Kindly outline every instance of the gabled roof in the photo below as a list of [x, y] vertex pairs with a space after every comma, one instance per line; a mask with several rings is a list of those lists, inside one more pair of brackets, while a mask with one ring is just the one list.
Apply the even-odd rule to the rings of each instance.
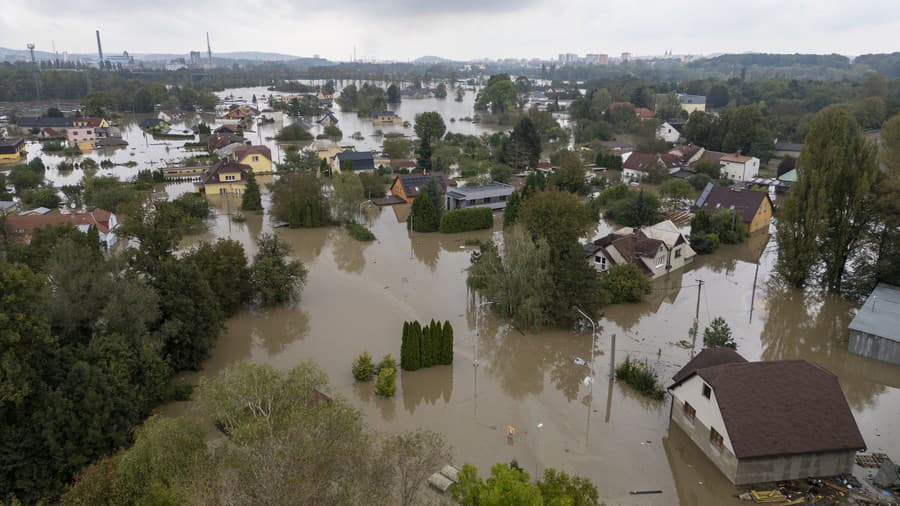
[[6, 221], [8, 227], [15, 233], [21, 233], [24, 242], [28, 242], [35, 229], [63, 224], [95, 226], [100, 233], [108, 233], [110, 229], [111, 212], [99, 208], [92, 211], [69, 214], [54, 210], [44, 213], [32, 213], [7, 216]]
[[403, 187], [404, 194], [408, 197], [412, 198], [417, 196], [421, 188], [424, 188], [432, 178], [434, 178], [441, 193], [447, 193], [447, 183], [442, 173], [435, 173], [431, 174], [401, 174], [395, 177], [395, 184], [398, 180]]
[[261, 155], [266, 157], [267, 159], [272, 160], [271, 151], [269, 147], [262, 145], [256, 145], [248, 146], [244, 145], [233, 150], [233, 154], [238, 161], [249, 155]]
[[82, 127], [91, 127], [93, 128], [100, 127], [103, 122], [103, 118], [95, 117], [83, 117], [81, 118], [72, 118], [71, 122], [73, 126], [76, 123], [83, 123]]
[[649, 238], [661, 240], [670, 248], [684, 241], [684, 237], [680, 229], [670, 220], [665, 220], [650, 226], [641, 227], [641, 231]]
[[214, 151], [233, 143], [239, 143], [243, 144], [247, 142], [245, 138], [231, 133], [226, 133], [224, 134], [216, 134], [210, 135], [207, 141], [208, 149], [210, 151]]
[[623, 163], [623, 168], [628, 169], [645, 172], [649, 171], [660, 166], [660, 157], [656, 154], [633, 152]]
[[711, 387], [735, 455], [738, 459], [837, 451], [862, 450], [866, 446], [836, 376], [816, 364], [803, 360], [785, 360], [765, 362], [731, 362], [697, 369], [687, 377], [697, 374]]
[[647, 237], [640, 229], [634, 229], [628, 234], [627, 229], [621, 229], [613, 233], [605, 236], [594, 241], [594, 244], [603, 248], [611, 247], [617, 250], [622, 257], [629, 261], [635, 260], [641, 257], [655, 257], [660, 248], [664, 246], [663, 241]]
[[704, 96], [684, 94], [678, 94], [678, 99], [681, 104], [704, 104], [705, 106], [706, 101], [706, 97]]
[[203, 184], [213, 184], [220, 183], [219, 174], [236, 173], [242, 173], [251, 172], [252, 168], [247, 165], [239, 163], [229, 158], [224, 158], [206, 170], [204, 172], [201, 177]]
[[24, 146], [24, 139], [19, 138], [17, 139], [0, 139], [0, 149], [5, 148], [9, 149], [16, 150], [20, 149], [23, 144]]
[[719, 163], [722, 157], [726, 155], [726, 153], [719, 152], [715, 151], [707, 150], [701, 155], [700, 160], [704, 160], [711, 161], [715, 163]]
[[721, 210], [732, 209], [737, 211], [741, 216], [745, 224], [751, 222], [756, 213], [765, 200], [771, 201], [767, 193], [745, 189], [727, 188], [709, 183], [694, 206], [705, 211], [709, 214], [713, 214]]
[[900, 343], [900, 288], [883, 282], [878, 284], [857, 313], [848, 327], [852, 330], [874, 335]]
[[754, 158], [752, 157], [742, 155], [738, 152], [730, 154], [727, 154], [719, 159], [724, 162], [730, 162], [744, 164], [749, 161], [750, 161]]
[[415, 168], [416, 164], [415, 160], [390, 160], [389, 166], [393, 168], [398, 169], [404, 168], [409, 169]]
[[44, 128], [48, 127], [63, 128], [71, 125], [71, 119], [64, 117], [49, 117], [42, 116], [38, 117], [22, 117], [17, 120], [17, 125], [21, 128]]
[[636, 115], [642, 119], [650, 119], [656, 116], [655, 115], [654, 111], [644, 107], [636, 107], [635, 110]]
[[716, 347], [714, 348], [706, 348], [702, 350], [684, 366], [672, 377], [674, 384], [668, 388], [673, 388], [689, 377], [695, 372], [700, 369], [728, 363], [746, 363], [747, 361], [731, 347]]
[[348, 161], [346, 160], [355, 161], [374, 160], [374, 156], [372, 152], [363, 152], [353, 151], [347, 150], [349, 151], [342, 151], [336, 155], [340, 161]]

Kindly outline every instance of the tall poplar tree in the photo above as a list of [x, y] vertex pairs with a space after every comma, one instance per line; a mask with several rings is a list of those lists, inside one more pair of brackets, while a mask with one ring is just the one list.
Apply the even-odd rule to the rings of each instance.
[[819, 113], [813, 120], [797, 165], [799, 169], [798, 182], [789, 192], [779, 216], [777, 236], [779, 248], [778, 271], [791, 285], [801, 287], [808, 283], [815, 271], [819, 270], [821, 284], [830, 291], [840, 292], [846, 267], [876, 216], [873, 210], [871, 188], [878, 175], [877, 147], [865, 139], [859, 126], [848, 110], [842, 107], [831, 107]]
[[443, 327], [442, 335], [443, 345], [443, 364], [448, 365], [452, 365], [453, 361], [453, 328], [449, 321], [445, 321]]

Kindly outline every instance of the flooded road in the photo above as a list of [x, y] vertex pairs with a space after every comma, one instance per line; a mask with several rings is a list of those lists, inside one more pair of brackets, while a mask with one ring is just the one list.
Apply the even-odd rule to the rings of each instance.
[[[467, 292], [464, 273], [473, 247], [464, 245], [467, 238], [488, 239], [492, 231], [463, 234], [409, 234], [403, 222], [407, 209], [399, 207], [368, 210], [375, 243], [357, 243], [341, 229], [277, 230], [310, 270], [301, 302], [294, 307], [242, 312], [231, 318], [203, 370], [189, 378], [211, 375], [237, 360], [249, 360], [287, 369], [306, 359], [317, 362], [329, 375], [333, 389], [364, 412], [369, 424], [378, 430], [393, 431], [422, 427], [444, 433], [454, 447], [457, 463], [471, 462], [485, 472], [494, 462], [516, 460], [531, 474], [551, 466], [591, 478], [607, 504], [654, 504], [714, 505], [736, 503], [736, 491], [678, 428], [668, 429], [669, 401], [648, 401], [625, 385], [608, 380], [610, 335], [617, 334], [616, 362], [628, 355], [650, 362], [666, 381], [691, 357], [691, 351], [675, 343], [687, 339], [697, 306], [699, 279], [705, 282], [700, 295], [700, 330], [717, 316], [723, 316], [732, 328], [741, 353], [749, 360], [809, 359], [837, 373], [870, 450], [900, 456], [900, 368], [847, 354], [847, 328], [855, 307], [846, 301], [780, 288], [769, 279], [776, 253], [765, 237], [754, 237], [745, 245], [724, 247], [714, 256], [703, 257], [683, 271], [654, 282], [654, 290], [644, 303], [606, 307], [595, 355], [596, 382], [592, 386], [583, 382], [590, 369], [573, 361], [591, 358], [591, 335], [573, 328], [523, 333], [490, 314]], [[374, 396], [371, 384], [354, 383], [350, 370], [351, 360], [363, 350], [378, 358], [387, 353], [399, 356], [402, 321], [431, 319], [450, 320], [455, 328], [455, 364], [401, 374], [396, 398], [383, 400]], [[220, 213], [207, 234], [186, 239], [184, 247], [205, 239], [227, 236], [242, 241], [252, 256], [258, 233], [270, 230], [267, 217], [248, 214], [246, 223], [232, 223], [225, 214], [236, 202], [214, 201]], [[185, 401], [162, 408], [168, 414], [197, 414], [194, 404]], [[662, 494], [633, 496], [630, 490], [662, 490]], [[508, 424], [518, 429], [513, 440], [505, 436]], [[476, 348], [476, 318], [481, 335]]]

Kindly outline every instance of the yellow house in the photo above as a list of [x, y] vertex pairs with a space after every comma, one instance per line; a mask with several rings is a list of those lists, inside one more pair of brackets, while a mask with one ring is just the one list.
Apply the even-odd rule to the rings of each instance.
[[17, 162], [25, 158], [26, 154], [25, 144], [23, 139], [5, 139], [0, 141], [0, 162]]
[[223, 159], [205, 171], [201, 176], [201, 190], [208, 195], [226, 195], [241, 196], [244, 192], [246, 188], [246, 174], [252, 170], [250, 166], [239, 163], [231, 159]]
[[342, 149], [339, 144], [329, 140], [316, 140], [314, 145], [312, 146], [316, 151], [320, 159], [323, 159], [331, 163], [335, 156], [342, 151]]
[[254, 174], [267, 174], [273, 172], [273, 163], [271, 151], [268, 147], [260, 145], [255, 145], [251, 146], [244, 146], [234, 149], [232, 156], [234, 160], [240, 164], [249, 166]]
[[681, 108], [689, 114], [695, 111], [705, 112], [706, 108], [706, 96], [692, 95], [682, 93], [677, 95]]
[[773, 206], [771, 200], [766, 192], [734, 188], [727, 188], [709, 183], [702, 193], [696, 204], [697, 208], [704, 210], [707, 214], [712, 215], [721, 210], [733, 210], [738, 213], [750, 234], [759, 231], [768, 232], [773, 216]]

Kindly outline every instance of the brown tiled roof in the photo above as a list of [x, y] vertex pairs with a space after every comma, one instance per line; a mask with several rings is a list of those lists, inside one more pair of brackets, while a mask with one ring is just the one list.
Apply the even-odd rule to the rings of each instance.
[[724, 422], [735, 456], [739, 458], [751, 458], [833, 451], [863, 450], [866, 446], [836, 376], [819, 366], [804, 360], [786, 360], [766, 362], [728, 363], [700, 369], [696, 372], [712, 389]]
[[720, 160], [723, 161], [739, 163], [743, 164], [752, 159], [752, 157], [747, 156], [743, 156], [738, 152], [730, 154], [727, 154], [721, 157]]
[[[594, 241], [593, 244], [601, 248], [615, 248], [626, 261], [633, 263], [645, 271], [649, 272], [644, 262], [640, 261], [641, 257], [651, 258], [656, 256], [656, 254], [664, 244], [661, 240], [649, 238], [639, 229], [630, 234], [624, 235], [609, 234]], [[604, 250], [604, 255], [607, 256]]]
[[112, 213], [102, 209], [96, 209], [92, 211], [70, 214], [54, 211], [42, 214], [11, 215], [6, 217], [7, 227], [14, 233], [21, 234], [21, 238], [24, 242], [28, 242], [35, 229], [63, 224], [95, 226], [100, 232], [107, 233], [110, 229], [109, 223]]
[[768, 193], [743, 189], [734, 189], [713, 185], [707, 197], [700, 208], [709, 214], [713, 214], [724, 209], [734, 209], [740, 214], [744, 223], [750, 223], [758, 210], [765, 200], [769, 199]]
[[642, 119], [649, 119], [654, 117], [655, 115], [654, 111], [644, 107], [635, 108], [636, 115]]
[[201, 177], [203, 184], [213, 184], [221, 182], [220, 181], [217, 174], [232, 173], [242, 173], [252, 171], [252, 168], [247, 165], [239, 163], [229, 158], [224, 158], [205, 171]]
[[390, 160], [389, 166], [393, 168], [405, 168], [410, 169], [415, 168], [416, 164], [415, 160]]
[[726, 153], [719, 152], [715, 151], [707, 150], [701, 155], [700, 160], [706, 160], [711, 161], [717, 163], [720, 161], [722, 157], [726, 155]]
[[234, 134], [227, 134], [216, 134], [210, 135], [207, 142], [208, 144], [208, 150], [211, 152], [236, 142], [241, 143], [247, 142], [244, 138]]
[[692, 375], [696, 370], [723, 364], [736, 362], [743, 363], [747, 361], [732, 348], [728, 347], [705, 348], [692, 359], [673, 376], [674, 383], [670, 388], [675, 386]]
[[685, 164], [684, 160], [680, 156], [673, 154], [667, 154], [659, 155], [659, 158], [665, 165], [667, 169], [684, 166]]
[[659, 162], [659, 155], [647, 153], [633, 152], [623, 164], [623, 168], [647, 172], [657, 166]]
[[625, 101], [619, 101], [615, 102], [609, 103], [608, 110], [614, 110], [620, 107], [627, 105], [633, 105], [629, 102]]
[[240, 160], [241, 159], [248, 155], [255, 154], [262, 155], [270, 160], [272, 159], [271, 152], [270, 148], [266, 146], [262, 145], [254, 145], [250, 146], [244, 146], [234, 149], [233, 153], [236, 159]]

